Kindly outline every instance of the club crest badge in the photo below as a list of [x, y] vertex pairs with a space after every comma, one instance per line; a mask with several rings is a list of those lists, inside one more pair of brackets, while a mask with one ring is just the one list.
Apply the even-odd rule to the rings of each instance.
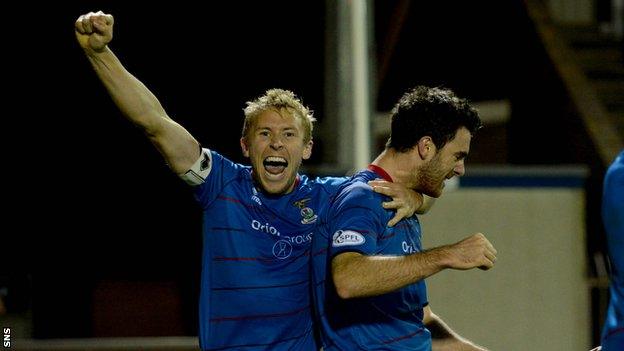
[[316, 221], [318, 217], [314, 212], [314, 210], [309, 207], [307, 207], [306, 203], [312, 199], [310, 198], [306, 198], [293, 202], [293, 205], [300, 209], [300, 213], [302, 217], [301, 222], [303, 224], [310, 224], [316, 222]]

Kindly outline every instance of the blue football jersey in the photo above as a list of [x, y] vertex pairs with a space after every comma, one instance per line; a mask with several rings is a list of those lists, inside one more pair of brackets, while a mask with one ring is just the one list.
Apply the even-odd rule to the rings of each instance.
[[345, 178], [327, 178], [311, 180], [304, 176], [299, 176], [295, 188], [291, 193], [279, 197], [265, 194], [255, 187], [250, 167], [234, 163], [211, 150], [211, 169], [206, 181], [195, 189], [195, 195], [203, 210], [203, 249], [200, 306], [199, 340], [202, 350], [295, 350], [318, 351], [313, 332], [309, 276], [309, 257], [313, 232], [318, 220], [318, 214], [322, 206], [326, 205]]
[[321, 333], [322, 345], [325, 351], [340, 350], [431, 350], [431, 334], [423, 325], [423, 309], [427, 304], [426, 284], [423, 280], [393, 292], [378, 296], [343, 300], [337, 294], [331, 278], [331, 259], [342, 252], [358, 252], [365, 255], [406, 255], [422, 251], [420, 224], [415, 216], [402, 220], [393, 227], [386, 227], [387, 222], [394, 216], [394, 211], [382, 209], [382, 202], [389, 201], [387, 197], [374, 192], [366, 182], [388, 175], [377, 167], [372, 170], [365, 170], [358, 173], [345, 183], [336, 196], [333, 203], [325, 209], [322, 215], [322, 222], [314, 236], [312, 253], [313, 259], [314, 300]]
[[602, 335], [602, 351], [619, 351], [624, 350], [624, 151], [622, 151], [608, 169], [604, 179], [604, 184], [602, 208], [602, 214], [607, 236], [607, 242], [611, 265], [610, 288], [610, 300]]

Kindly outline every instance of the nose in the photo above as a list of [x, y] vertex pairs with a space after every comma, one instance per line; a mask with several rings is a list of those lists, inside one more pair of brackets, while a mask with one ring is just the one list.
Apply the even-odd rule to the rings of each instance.
[[278, 150], [282, 148], [283, 146], [283, 142], [281, 137], [279, 136], [273, 136], [271, 139], [270, 144], [271, 148], [275, 150]]
[[460, 160], [453, 170], [456, 176], [463, 176], [465, 173], [465, 167], [464, 160]]

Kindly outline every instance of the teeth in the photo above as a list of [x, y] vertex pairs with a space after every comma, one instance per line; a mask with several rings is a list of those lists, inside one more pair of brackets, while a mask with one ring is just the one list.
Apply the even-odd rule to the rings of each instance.
[[270, 156], [266, 158], [265, 161], [270, 162], [287, 162], [285, 158], [273, 156]]

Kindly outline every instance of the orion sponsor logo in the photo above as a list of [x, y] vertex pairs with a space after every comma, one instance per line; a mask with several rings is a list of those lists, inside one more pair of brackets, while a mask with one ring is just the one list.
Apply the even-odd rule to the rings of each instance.
[[281, 236], [281, 233], [274, 227], [267, 223], [262, 224], [262, 223], [256, 220], [252, 220], [251, 227], [255, 230], [263, 232], [269, 234], [277, 236]]
[[357, 232], [350, 230], [337, 230], [333, 235], [332, 246], [336, 247], [343, 246], [357, 245], [361, 245], [365, 243], [365, 237], [361, 234]]
[[311, 233], [292, 236], [284, 236], [284, 238], [289, 240], [291, 243], [298, 244], [303, 244], [311, 242], [313, 233], [311, 232], [309, 232]]
[[279, 237], [283, 240], [287, 241], [291, 244], [303, 244], [311, 242], [312, 236], [312, 232], [306, 234], [290, 235], [282, 235], [278, 229], [268, 223], [262, 223], [256, 220], [252, 220], [251, 227], [255, 230]]
[[403, 252], [410, 254], [416, 252], [417, 252], [413, 244], [410, 244], [405, 241], [403, 241], [402, 244], [402, 248]]

